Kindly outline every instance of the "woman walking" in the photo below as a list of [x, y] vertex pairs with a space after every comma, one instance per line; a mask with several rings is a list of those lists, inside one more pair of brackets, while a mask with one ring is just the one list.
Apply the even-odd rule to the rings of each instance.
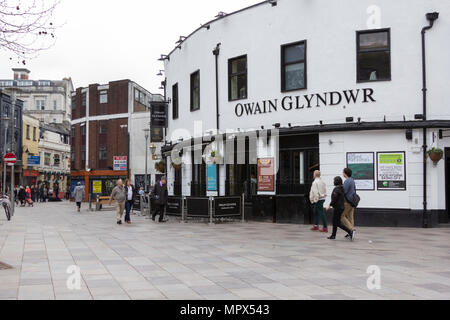
[[319, 232], [328, 233], [328, 225], [326, 216], [324, 212], [324, 204], [327, 196], [326, 191], [326, 185], [321, 178], [321, 172], [317, 170], [314, 173], [314, 181], [311, 188], [310, 196], [310, 200], [314, 207], [314, 227], [310, 230], [315, 231], [319, 231], [319, 215], [323, 224], [323, 229]]
[[125, 191], [127, 195], [125, 206], [126, 213], [125, 217], [125, 221], [127, 224], [131, 224], [131, 220], [130, 213], [132, 209], [134, 203], [135, 197], [135, 190], [134, 186], [132, 186], [131, 182], [128, 178], [125, 183]]
[[25, 205], [26, 198], [26, 194], [25, 190], [23, 186], [20, 186], [20, 188], [18, 194], [18, 198], [20, 202], [21, 207], [24, 207]]
[[351, 230], [342, 223], [341, 218], [344, 211], [345, 205], [345, 197], [344, 192], [343, 181], [341, 177], [334, 177], [334, 185], [335, 187], [332, 193], [332, 197], [331, 202], [327, 209], [327, 213], [333, 206], [333, 234], [327, 239], [335, 240], [336, 238], [338, 228], [340, 228], [345, 231], [346, 231], [353, 241], [353, 235]]

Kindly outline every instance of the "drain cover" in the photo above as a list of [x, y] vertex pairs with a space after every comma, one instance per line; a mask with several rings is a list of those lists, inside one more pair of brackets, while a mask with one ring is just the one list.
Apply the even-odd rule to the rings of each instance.
[[10, 266], [10, 265], [0, 262], [0, 270], [6, 270], [14, 268]]

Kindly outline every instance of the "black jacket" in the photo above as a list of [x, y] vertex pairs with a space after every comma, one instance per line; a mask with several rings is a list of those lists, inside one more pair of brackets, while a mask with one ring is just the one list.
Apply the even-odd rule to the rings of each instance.
[[[132, 192], [132, 200], [130, 200], [134, 202], [136, 197], [136, 191], [134, 186], [132, 185], [131, 184]], [[126, 194], [126, 199], [128, 202], [128, 186], [124, 186]]]
[[152, 192], [152, 195], [155, 202], [155, 204], [163, 205], [167, 204], [168, 196], [167, 184], [166, 184], [161, 187], [160, 183], [158, 181], [155, 186]]
[[20, 201], [24, 201], [26, 198], [26, 193], [24, 189], [20, 189], [18, 195], [18, 197]]
[[343, 210], [344, 210], [345, 202], [345, 195], [343, 186], [337, 186], [333, 191], [331, 197], [331, 204], [330, 204], [334, 209]]

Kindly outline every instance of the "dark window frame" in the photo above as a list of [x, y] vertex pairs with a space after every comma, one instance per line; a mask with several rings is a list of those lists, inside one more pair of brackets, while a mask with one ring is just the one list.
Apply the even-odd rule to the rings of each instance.
[[[200, 69], [198, 69], [198, 70], [190, 74], [190, 111], [192, 112], [199, 111], [201, 108], [201, 89], [200, 91], [201, 85]], [[194, 108], [193, 103], [194, 97], [193, 92], [194, 94], [194, 78], [198, 73], [198, 107], [196, 108]]]
[[[364, 30], [356, 31], [356, 82], [359, 83], [377, 82], [388, 81], [392, 81], [392, 57], [391, 34], [391, 28], [379, 28], [381, 29], [376, 29]], [[359, 53], [376, 52], [384, 52], [388, 50], [389, 56], [389, 79], [365, 80], [360, 80], [359, 59]], [[369, 50], [365, 49], [361, 50], [360, 47], [360, 35], [364, 34], [375, 33], [381, 33], [383, 32], [387, 32], [388, 39], [388, 49], [373, 49]]]
[[[179, 118], [179, 90], [178, 83], [175, 83], [172, 87], [172, 116], [173, 120], [175, 120]], [[176, 95], [175, 93], [176, 91]]]
[[82, 104], [81, 102], [82, 107], [86, 107], [87, 105], [87, 94], [88, 93], [84, 92], [82, 94]]
[[[228, 98], [230, 102], [248, 99], [248, 58], [247, 53], [243, 55], [232, 58], [228, 60]], [[246, 97], [233, 99], [232, 96], [232, 78], [241, 76], [245, 74], [246, 80], [245, 84], [246, 92], [245, 96]], [[245, 72], [240, 72], [232, 73], [232, 63], [237, 60], [243, 59], [244, 57], [246, 60], [246, 67]]]
[[[307, 39], [299, 41], [281, 45], [281, 92], [290, 92], [303, 90], [307, 90], [308, 86], [307, 67]], [[298, 64], [300, 63], [304, 63], [304, 88], [286, 89], [286, 71], [285, 73], [286, 66], [291, 65]], [[287, 63], [285, 61], [285, 49], [297, 45], [301, 45], [299, 44], [303, 44], [305, 48], [305, 54], [304, 59], [302, 59]]]

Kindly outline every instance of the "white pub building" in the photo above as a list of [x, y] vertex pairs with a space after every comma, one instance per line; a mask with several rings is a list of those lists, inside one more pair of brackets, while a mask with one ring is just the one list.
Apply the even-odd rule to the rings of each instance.
[[[445, 0], [313, 0], [274, 0], [262, 2], [232, 13], [222, 13], [185, 37], [181, 37], [173, 51], [161, 57], [165, 65], [167, 99], [169, 104], [166, 154], [169, 189], [171, 196], [205, 197], [215, 193], [220, 197], [245, 195], [246, 219], [290, 223], [310, 224], [312, 220], [309, 193], [314, 170], [320, 169], [331, 194], [333, 178], [341, 175], [345, 167], [351, 168], [362, 200], [355, 216], [356, 224], [369, 226], [431, 227], [448, 222], [450, 206], [450, 45], [450, 2]], [[216, 174], [206, 162], [196, 163], [193, 156], [203, 151], [204, 158], [216, 163]], [[175, 153], [181, 155], [182, 165], [178, 167]]]

